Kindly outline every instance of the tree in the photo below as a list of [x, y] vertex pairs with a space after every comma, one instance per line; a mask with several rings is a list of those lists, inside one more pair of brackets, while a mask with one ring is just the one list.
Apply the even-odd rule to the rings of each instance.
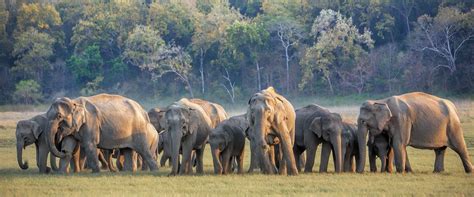
[[224, 40], [227, 28], [231, 25], [237, 20], [241, 20], [242, 16], [236, 11], [232, 9], [225, 5], [215, 5], [209, 13], [204, 15], [197, 15], [197, 22], [194, 33], [192, 37], [192, 48], [195, 53], [199, 55], [200, 64], [199, 69], [201, 81], [201, 92], [204, 93], [206, 84], [205, 81], [204, 70], [205, 72], [204, 64], [205, 58], [204, 60], [205, 55], [212, 45], [219, 43], [224, 43]]
[[434, 18], [427, 15], [420, 16], [418, 19], [418, 24], [415, 38], [417, 42], [415, 43], [417, 48], [421, 49], [422, 51], [431, 52], [445, 61], [444, 64], [438, 64], [431, 69], [432, 73], [438, 69], [445, 68], [449, 70], [451, 74], [457, 70], [457, 66], [456, 62], [461, 51], [465, 48], [462, 47], [470, 41], [474, 39], [474, 30], [473, 21], [474, 11], [472, 10], [467, 13], [460, 12], [459, 9], [450, 7], [445, 7], [440, 9], [438, 13]]
[[191, 59], [188, 53], [184, 51], [182, 47], [176, 46], [174, 44], [166, 45], [159, 35], [158, 31], [148, 26], [140, 26], [136, 26], [126, 41], [124, 53], [122, 55], [125, 61], [130, 64], [138, 67], [142, 70], [150, 72], [152, 81], [155, 81], [166, 74], [171, 73], [177, 75], [179, 79], [186, 83], [191, 96], [192, 98], [194, 96], [190, 84], [188, 76], [189, 76], [191, 68]]
[[21, 33], [15, 37], [15, 43], [13, 51], [11, 55], [16, 59], [14, 62], [15, 65], [12, 69], [17, 72], [21, 73], [25, 78], [32, 78], [37, 81], [41, 81], [44, 72], [53, 68], [49, 60], [53, 53], [53, 49], [54, 39], [47, 34], [38, 32], [35, 28], [30, 28], [26, 31]]
[[7, 55], [8, 51], [7, 47], [8, 49], [7, 45], [11, 46], [8, 40], [8, 35], [6, 29], [6, 27], [8, 23], [9, 17], [9, 13], [6, 7], [5, 1], [0, 1], [0, 46], [2, 46], [0, 50], [0, 57], [8, 56]]
[[[366, 50], [373, 47], [373, 42], [370, 30], [365, 30], [364, 33], [359, 33], [357, 27], [352, 24], [352, 19], [343, 17], [340, 13], [332, 10], [322, 10], [320, 14], [315, 20], [312, 29], [313, 36], [317, 38], [315, 45], [307, 49], [305, 54], [301, 61], [303, 69], [303, 76], [299, 86], [302, 90], [313, 77], [314, 70], [320, 70], [324, 78], [328, 83], [331, 93], [334, 94], [334, 85], [332, 79], [333, 75], [344, 78], [351, 75], [358, 70], [363, 70], [366, 65], [357, 63], [367, 54]], [[364, 72], [359, 72], [357, 77], [352, 77], [358, 80], [364, 79]], [[359, 91], [361, 88], [355, 88]]]
[[191, 42], [191, 38], [193, 34], [195, 26], [195, 21], [193, 15], [197, 10], [190, 9], [192, 8], [180, 2], [176, 3], [174, 2], [164, 3], [156, 2], [151, 4], [149, 11], [148, 24], [153, 27], [160, 32], [164, 40], [168, 42], [174, 40], [178, 45], [183, 46], [187, 46]]
[[86, 47], [84, 51], [78, 55], [73, 55], [68, 59], [66, 64], [73, 74], [76, 80], [81, 86], [87, 84], [87, 83], [97, 79], [99, 77], [103, 77], [103, 73], [104, 61], [100, 53], [100, 47], [96, 45], [91, 45]]
[[226, 45], [232, 53], [234, 58], [241, 62], [242, 62], [241, 67], [249, 63], [252, 64], [252, 63], [256, 65], [258, 90], [261, 90], [261, 85], [260, 68], [258, 60], [258, 53], [262, 48], [269, 36], [269, 34], [262, 26], [255, 23], [250, 22], [246, 21], [237, 21], [227, 28], [227, 32], [226, 41]]
[[41, 86], [34, 80], [23, 80], [19, 82], [18, 82], [15, 87], [14, 98], [20, 101], [18, 103], [29, 104], [37, 103], [42, 96], [40, 92]]
[[292, 57], [292, 54], [290, 54], [290, 50], [298, 44], [303, 37], [303, 32], [304, 30], [301, 24], [295, 17], [295, 13], [288, 8], [294, 8], [294, 6], [288, 5], [292, 3], [286, 3], [274, 5], [264, 4], [263, 8], [265, 13], [269, 15], [262, 19], [267, 25], [268, 31], [276, 38], [283, 48], [284, 52], [286, 73], [286, 92], [289, 93], [290, 89], [290, 61]]
[[31, 27], [37, 29], [41, 31], [46, 31], [56, 27], [58, 27], [62, 24], [61, 19], [59, 13], [52, 4], [47, 4], [31, 3], [29, 4], [22, 4], [18, 12], [16, 31], [20, 33], [26, 31]]
[[191, 62], [192, 60], [190, 56], [182, 47], [171, 44], [159, 48], [159, 49], [152, 57], [150, 62], [142, 65], [141, 68], [150, 71], [152, 74], [152, 81], [160, 78], [169, 73], [176, 75], [179, 79], [185, 83], [192, 99], [194, 96], [190, 82], [189, 77], [191, 73], [190, 72], [192, 67]]

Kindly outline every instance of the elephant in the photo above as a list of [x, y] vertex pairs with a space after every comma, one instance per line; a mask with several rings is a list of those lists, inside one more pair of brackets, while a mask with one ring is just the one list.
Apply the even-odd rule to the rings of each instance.
[[347, 121], [343, 121], [343, 127], [341, 145], [342, 149], [343, 161], [343, 171], [346, 172], [355, 172], [355, 166], [354, 159], [356, 163], [357, 163], [359, 159], [358, 147], [356, 135], [357, 127], [356, 123], [352, 123]]
[[211, 151], [213, 159], [214, 169], [214, 174], [226, 174], [232, 172], [232, 167], [233, 161], [237, 160], [237, 168], [239, 174], [243, 173], [243, 164], [245, 141], [245, 131], [249, 126], [244, 114], [243, 115], [235, 116], [223, 121], [215, 128], [211, 132], [209, 139], [209, 143], [211, 147]]
[[293, 149], [296, 161], [299, 161], [299, 157], [303, 151], [306, 151], [306, 163], [304, 171], [305, 173], [312, 172], [317, 148], [323, 142], [323, 146], [321, 154], [321, 159], [320, 172], [327, 172], [328, 159], [332, 149], [335, 154], [335, 172], [341, 172], [342, 170], [343, 159], [342, 154], [342, 136], [343, 124], [341, 116], [336, 113], [332, 113], [327, 109], [314, 104], [309, 105], [296, 110], [296, 136], [295, 145]]
[[59, 129], [57, 128], [65, 128], [65, 132], [60, 133], [62, 137], [71, 135], [80, 142], [80, 146], [84, 148], [87, 158], [93, 173], [100, 172], [99, 165], [97, 148], [105, 149], [126, 148], [130, 148], [139, 153], [150, 168], [153, 171], [158, 169], [154, 152], [157, 148], [159, 135], [155, 129], [151, 124], [147, 114], [140, 105], [136, 102], [123, 96], [107, 94], [100, 94], [94, 96], [71, 99], [64, 97], [55, 100], [46, 113], [48, 121], [47, 138], [50, 150], [53, 154], [61, 158], [67, 157], [65, 153], [58, 150], [55, 145], [55, 136]]
[[[183, 98], [167, 107], [165, 115], [168, 138], [170, 141], [170, 145], [172, 166], [172, 170], [168, 176], [173, 176], [178, 174], [178, 167], [179, 169], [179, 174], [188, 174], [192, 173], [192, 167], [191, 163], [193, 150], [195, 151], [196, 157], [196, 173], [203, 173], [203, 155], [208, 138], [212, 128], [212, 123], [210, 118], [201, 106], [185, 98]], [[181, 167], [179, 167], [179, 153], [181, 148], [183, 157], [182, 158]]]
[[393, 96], [378, 100], [368, 100], [364, 102], [360, 108], [358, 120], [358, 130], [357, 134], [359, 145], [360, 160], [357, 166], [357, 172], [361, 173], [364, 171], [366, 154], [366, 145], [367, 135], [374, 136], [384, 133], [388, 134], [394, 153], [394, 158], [397, 173], [404, 173], [406, 164], [406, 147], [410, 146], [421, 149], [429, 149], [434, 150], [436, 155], [434, 167], [434, 172], [440, 172], [444, 171], [444, 156], [446, 148], [449, 147], [455, 151], [461, 159], [466, 173], [471, 173], [473, 167], [470, 160], [456, 108], [451, 101], [421, 92], [413, 92], [401, 95]]
[[[47, 159], [50, 152], [46, 137], [45, 130], [47, 126], [48, 121], [44, 113], [27, 120], [22, 120], [17, 123], [16, 130], [17, 156], [18, 164], [21, 169], [25, 170], [29, 167], [27, 161], [23, 162], [23, 149], [30, 145], [34, 143], [36, 148], [36, 156], [37, 166], [40, 173], [49, 173], [51, 170], [51, 168], [47, 166]], [[59, 170], [56, 164], [56, 160], [54, 155], [50, 154], [50, 164], [54, 171]]]
[[[381, 161], [381, 172], [386, 172], [391, 173], [393, 170], [393, 159], [394, 161], [393, 149], [390, 145], [390, 140], [389, 136], [385, 133], [380, 134], [375, 136], [371, 136], [367, 144], [369, 156], [370, 172], [377, 172], [376, 161], [376, 157], [379, 157]], [[405, 172], [412, 172], [408, 157], [408, 154], [406, 154], [406, 159]]]
[[246, 115], [250, 125], [249, 135], [254, 139], [251, 142], [251, 147], [256, 154], [259, 161], [260, 167], [265, 174], [275, 174], [276, 170], [272, 166], [270, 159], [267, 155], [271, 147], [268, 144], [266, 138], [269, 136], [277, 137], [280, 142], [280, 146], [282, 154], [278, 171], [281, 174], [298, 175], [295, 159], [293, 152], [291, 149], [295, 140], [295, 114], [294, 109], [290, 102], [276, 92], [273, 87], [270, 87], [255, 94], [249, 99], [247, 113]]

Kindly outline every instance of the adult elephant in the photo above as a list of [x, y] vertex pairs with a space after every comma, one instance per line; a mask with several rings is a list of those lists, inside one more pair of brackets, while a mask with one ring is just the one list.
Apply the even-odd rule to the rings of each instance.
[[55, 145], [55, 136], [59, 128], [66, 128], [63, 130], [71, 132], [61, 132], [62, 136], [72, 135], [81, 142], [80, 146], [84, 148], [87, 158], [91, 165], [92, 172], [96, 173], [100, 171], [98, 163], [98, 155], [97, 148], [107, 149], [124, 148], [130, 148], [138, 152], [144, 159], [151, 171], [158, 169], [154, 152], [156, 150], [158, 142], [158, 133], [151, 124], [147, 114], [138, 103], [130, 99], [118, 95], [100, 94], [89, 97], [81, 97], [72, 100], [66, 97], [57, 99], [51, 106], [46, 114], [49, 121], [48, 128], [48, 141], [51, 152], [57, 156], [62, 158], [67, 157], [65, 153], [58, 151]]
[[317, 105], [312, 104], [296, 110], [296, 140], [295, 145], [293, 148], [296, 159], [296, 161], [299, 161], [299, 157], [303, 151], [306, 151], [306, 158], [305, 172], [311, 172], [314, 165], [316, 151], [320, 143], [323, 143], [323, 147], [321, 157], [320, 172], [326, 172], [327, 170], [328, 159], [332, 149], [335, 156], [335, 172], [342, 172], [342, 161], [343, 163], [341, 144], [341, 136], [343, 128], [342, 117], [336, 113], [332, 113], [327, 109]]
[[[47, 166], [47, 159], [50, 152], [46, 137], [45, 130], [47, 126], [48, 121], [44, 113], [27, 120], [22, 120], [17, 123], [16, 132], [17, 156], [18, 164], [20, 168], [24, 170], [28, 169], [28, 162], [23, 162], [23, 149], [32, 144], [35, 144], [36, 150], [36, 159], [38, 168], [40, 173], [49, 173], [51, 170], [51, 168]], [[53, 170], [57, 170], [55, 155], [50, 154], [50, 163]]]
[[396, 96], [394, 96], [379, 100], [368, 100], [362, 104], [358, 119], [358, 142], [361, 159], [357, 166], [357, 172], [363, 172], [365, 167], [366, 147], [366, 142], [367, 134], [374, 136], [378, 135], [382, 133], [387, 133], [394, 151], [394, 157], [397, 172], [403, 173], [405, 171], [406, 157], [406, 146], [410, 146], [421, 149], [430, 149], [435, 151], [436, 156], [434, 168], [434, 172], [439, 172], [444, 171], [444, 155], [447, 146], [452, 149], [461, 157], [465, 172], [470, 173], [473, 169], [464, 139], [463, 132], [459, 118], [454, 105], [451, 101], [421, 92], [414, 92]]
[[295, 114], [294, 109], [290, 102], [276, 92], [272, 86], [253, 95], [248, 102], [247, 118], [249, 121], [251, 129], [249, 135], [253, 135], [251, 143], [256, 143], [253, 145], [257, 156], [260, 161], [260, 166], [264, 174], [272, 174], [277, 173], [271, 165], [270, 160], [267, 156], [269, 149], [266, 139], [269, 136], [274, 136], [279, 138], [282, 155], [279, 168], [279, 173], [284, 174], [297, 175], [298, 173], [294, 156], [292, 149], [295, 137]]
[[[167, 110], [165, 114], [168, 137], [170, 144], [172, 166], [172, 170], [170, 174], [172, 176], [177, 174], [179, 169], [179, 174], [189, 174], [192, 170], [192, 152], [195, 151], [197, 164], [196, 169], [196, 173], [203, 173], [203, 154], [211, 129], [212, 122], [208, 115], [200, 105], [192, 102], [185, 98], [184, 98], [167, 107]], [[181, 148], [183, 157], [182, 158], [181, 167], [179, 167], [179, 153]]]

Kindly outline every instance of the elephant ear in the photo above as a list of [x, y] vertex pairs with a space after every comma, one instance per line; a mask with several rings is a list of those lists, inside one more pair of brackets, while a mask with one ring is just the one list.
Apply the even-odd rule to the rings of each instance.
[[320, 138], [322, 137], [322, 124], [321, 117], [318, 117], [314, 118], [311, 122], [310, 126], [310, 130], [314, 133]]
[[375, 117], [378, 125], [377, 126], [380, 132], [381, 131], [382, 131], [386, 124], [390, 119], [392, 116], [392, 115], [391, 111], [386, 103], [374, 103], [375, 113]]
[[228, 147], [228, 144], [232, 141], [231, 137], [231, 133], [229, 132], [223, 132], [224, 141], [225, 143], [225, 147]]
[[81, 126], [85, 123], [85, 108], [82, 103], [73, 102], [73, 128], [77, 131], [79, 130]]
[[[197, 131], [198, 127], [198, 121], [195, 120], [199, 120], [198, 115], [199, 111], [189, 107], [184, 110], [186, 114], [185, 116], [187, 119], [186, 121], [188, 125], [188, 128], [185, 134], [192, 134]], [[203, 113], [202, 115], [204, 115]]]
[[36, 139], [38, 139], [41, 134], [43, 131], [43, 130], [38, 123], [34, 121], [30, 121], [30, 123], [32, 127], [32, 131], [35, 138]]

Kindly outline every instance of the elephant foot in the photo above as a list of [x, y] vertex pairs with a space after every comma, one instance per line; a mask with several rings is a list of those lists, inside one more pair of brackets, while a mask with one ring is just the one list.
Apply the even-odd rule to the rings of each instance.
[[176, 173], [172, 172], [167, 175], [168, 177], [172, 177], [176, 176]]

